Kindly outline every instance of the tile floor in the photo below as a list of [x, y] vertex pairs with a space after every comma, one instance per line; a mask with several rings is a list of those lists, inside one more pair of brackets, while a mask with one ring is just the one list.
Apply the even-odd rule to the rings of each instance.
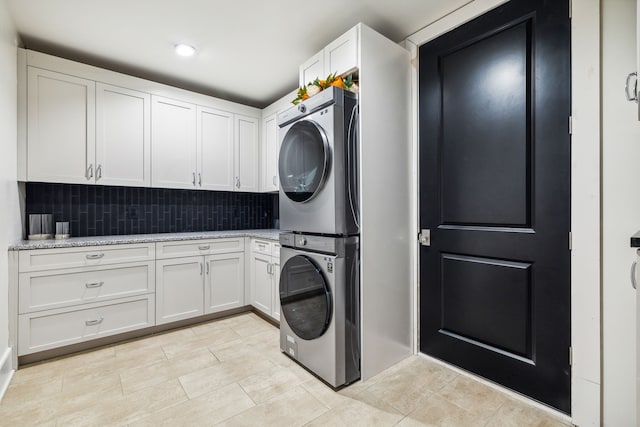
[[107, 426], [203, 426], [218, 425], [241, 426], [492, 426], [563, 426], [567, 423], [422, 357], [412, 357], [365, 382], [358, 382], [336, 393], [279, 352], [279, 330], [250, 313], [153, 336], [19, 369], [0, 405], [0, 425], [15, 426]]

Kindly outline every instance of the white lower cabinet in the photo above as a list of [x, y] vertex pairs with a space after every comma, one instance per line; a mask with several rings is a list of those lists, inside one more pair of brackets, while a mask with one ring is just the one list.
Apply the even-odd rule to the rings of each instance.
[[189, 257], [156, 261], [156, 324], [162, 324], [190, 318], [203, 314], [203, 290], [204, 260], [202, 256]]
[[[152, 243], [144, 243], [51, 249], [24, 250], [12, 258], [18, 297], [17, 331], [18, 352], [20, 356], [148, 327], [192, 318], [245, 306], [245, 237]], [[279, 306], [275, 289], [279, 275], [278, 243], [254, 239], [256, 259], [251, 258], [252, 268], [251, 295], [255, 295], [254, 306], [279, 320]]]
[[233, 308], [241, 307], [244, 303], [244, 252], [238, 253], [224, 254], [207, 256], [205, 259], [205, 266], [204, 309], [205, 314], [217, 312]]
[[24, 355], [155, 325], [155, 244], [117, 245], [59, 249], [44, 249], [21, 251], [18, 256], [17, 266], [18, 310], [18, 355]]
[[280, 268], [279, 261], [279, 243], [260, 239], [251, 239], [250, 266], [250, 294], [251, 305], [257, 309], [280, 322], [280, 308], [278, 291], [279, 285]]
[[136, 297], [114, 300], [107, 303], [98, 303], [75, 307], [72, 311], [66, 308], [29, 313], [19, 315], [18, 326], [19, 331], [18, 344], [18, 355], [23, 355], [98, 338], [134, 330], [154, 325], [154, 297], [151, 293]]
[[156, 249], [158, 256], [156, 263], [156, 323], [161, 324], [244, 306], [244, 238], [231, 238], [210, 240], [158, 243]]

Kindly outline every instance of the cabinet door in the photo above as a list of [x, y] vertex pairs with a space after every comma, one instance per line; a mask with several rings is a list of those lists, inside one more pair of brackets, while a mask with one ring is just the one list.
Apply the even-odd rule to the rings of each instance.
[[305, 62], [300, 66], [299, 75], [299, 86], [301, 87], [306, 86], [317, 78], [322, 79], [326, 77], [324, 70], [324, 50], [319, 52]]
[[278, 140], [278, 128], [276, 124], [276, 114], [263, 118], [263, 128], [261, 149], [262, 169], [262, 191], [268, 192], [271, 191], [278, 191], [279, 187], [277, 169], [279, 147]]
[[334, 73], [341, 75], [354, 71], [358, 66], [358, 27], [354, 27], [331, 43], [324, 49], [324, 66], [325, 76]]
[[152, 187], [192, 189], [196, 188], [196, 159], [197, 153], [196, 130], [196, 105], [156, 96], [152, 96], [152, 133], [151, 137], [152, 153]]
[[234, 147], [233, 122], [234, 118], [232, 113], [202, 107], [198, 107], [197, 114], [198, 121], [197, 125], [198, 139], [198, 187], [207, 190], [233, 191], [234, 181]]
[[235, 116], [235, 191], [255, 192], [259, 192], [259, 134], [258, 121], [256, 118], [244, 116]]
[[271, 269], [271, 256], [262, 254], [252, 253], [251, 257], [250, 276], [251, 298], [251, 304], [256, 308], [268, 315], [271, 315], [272, 305], [272, 278], [270, 273]]
[[204, 308], [206, 314], [212, 313], [242, 306], [244, 303], [244, 252], [236, 253], [207, 256], [205, 259], [206, 273], [205, 280], [204, 299], [205, 303]]
[[204, 257], [197, 256], [156, 261], [156, 325], [194, 317], [203, 314], [203, 295]]
[[95, 159], [95, 82], [88, 80], [32, 67], [28, 67], [27, 100], [27, 131], [28, 135], [27, 148], [27, 181], [87, 184], [94, 181]]
[[97, 128], [96, 143], [96, 183], [106, 185], [117, 185], [137, 187], [150, 186], [151, 182], [150, 158], [151, 154], [150, 145], [150, 95], [128, 89], [97, 83], [96, 88], [96, 124]]
[[280, 322], [280, 300], [279, 293], [280, 271], [280, 264], [279, 257], [272, 257], [272, 261], [273, 291], [273, 305], [272, 316], [276, 321]]

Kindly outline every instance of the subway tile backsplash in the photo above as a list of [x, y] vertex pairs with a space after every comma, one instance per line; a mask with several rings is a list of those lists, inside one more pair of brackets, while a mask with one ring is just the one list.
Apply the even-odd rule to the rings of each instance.
[[114, 235], [251, 229], [273, 228], [277, 224], [278, 208], [278, 195], [272, 193], [258, 194], [254, 193], [224, 192], [84, 185], [36, 183], [26, 183], [26, 214], [37, 213], [52, 213], [55, 221], [70, 221], [71, 237]]

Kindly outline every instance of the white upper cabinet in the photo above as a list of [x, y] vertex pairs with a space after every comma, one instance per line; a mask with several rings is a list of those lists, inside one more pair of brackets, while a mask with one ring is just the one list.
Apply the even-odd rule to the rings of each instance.
[[197, 188], [197, 151], [196, 128], [196, 105], [157, 96], [152, 96], [152, 132], [151, 136], [152, 154], [152, 187], [191, 189]]
[[86, 184], [93, 180], [95, 169], [94, 161], [95, 155], [95, 82], [38, 68], [28, 67], [27, 102], [27, 180], [32, 181]]
[[97, 128], [96, 141], [95, 176], [96, 183], [106, 185], [117, 185], [142, 187], [151, 185], [150, 106], [150, 95], [124, 88], [96, 83], [96, 124]]
[[334, 73], [338, 75], [346, 74], [355, 71], [358, 66], [358, 27], [354, 27], [331, 43], [324, 49], [324, 65], [325, 77], [330, 74]]
[[300, 79], [299, 86], [302, 87], [313, 81], [317, 78], [323, 79], [322, 78], [326, 77], [324, 67], [324, 50], [319, 52], [312, 57], [308, 60], [303, 63], [300, 67]]
[[324, 79], [330, 74], [343, 75], [352, 72], [358, 68], [358, 35], [359, 27], [355, 26], [323, 49], [301, 65], [299, 71], [299, 85], [303, 87], [317, 78]]
[[258, 119], [246, 116], [236, 115], [235, 120], [235, 191], [258, 192], [260, 189], [259, 158], [259, 126]]
[[234, 187], [234, 117], [232, 113], [199, 106], [197, 110], [198, 154], [198, 187], [207, 190], [233, 191]]
[[278, 168], [278, 155], [279, 151], [278, 134], [278, 127], [276, 121], [276, 115], [274, 114], [263, 119], [262, 124], [261, 164], [262, 190], [264, 192], [279, 191]]

